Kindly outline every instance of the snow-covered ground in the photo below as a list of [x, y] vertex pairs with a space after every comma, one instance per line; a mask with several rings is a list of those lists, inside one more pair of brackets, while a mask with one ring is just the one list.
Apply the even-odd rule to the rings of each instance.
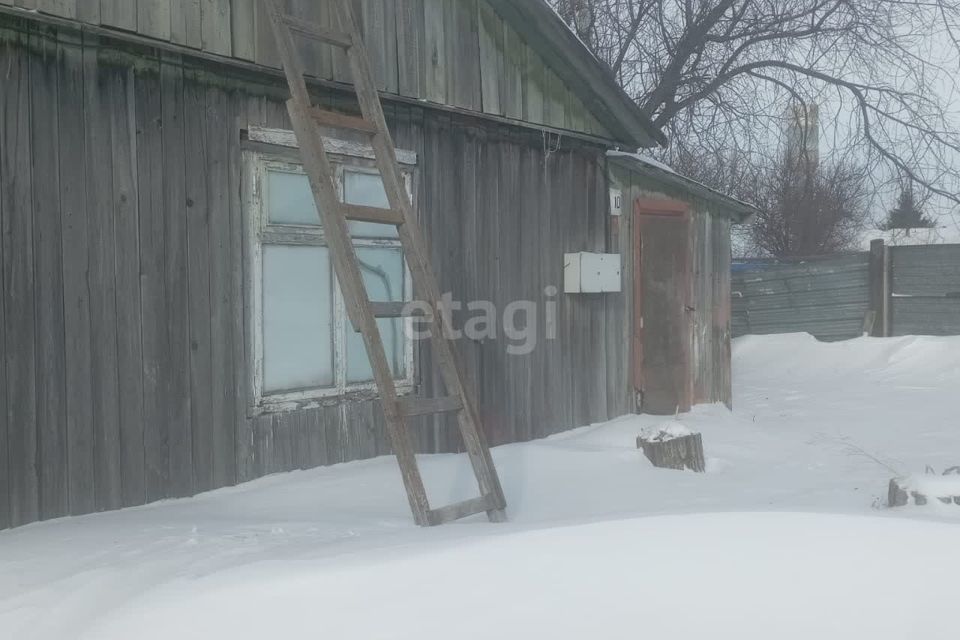
[[[0, 534], [0, 637], [20, 640], [82, 638], [91, 639], [396, 638], [705, 638], [957, 638], [960, 628], [954, 613], [960, 564], [960, 506], [883, 508], [891, 476], [960, 465], [960, 425], [956, 419], [960, 384], [960, 338], [874, 338], [822, 345], [805, 335], [746, 337], [734, 343], [736, 410], [704, 406], [679, 421], [703, 434], [709, 464], [706, 475], [654, 469], [634, 447], [637, 434], [664, 419], [629, 417], [579, 429], [543, 441], [497, 448], [494, 453], [510, 502], [508, 525], [490, 525], [481, 517], [430, 530], [416, 529], [410, 519], [394, 461], [387, 458], [280, 476], [182, 501], [39, 524]], [[433, 501], [443, 503], [472, 496], [472, 475], [460, 456], [427, 456], [421, 460]]]

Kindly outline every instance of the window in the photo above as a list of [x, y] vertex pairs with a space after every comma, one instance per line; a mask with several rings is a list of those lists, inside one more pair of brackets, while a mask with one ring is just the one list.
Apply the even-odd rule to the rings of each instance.
[[[259, 409], [270, 409], [353, 392], [376, 389], [363, 341], [349, 322], [320, 220], [305, 173], [298, 164], [272, 156], [247, 151], [246, 165], [250, 187], [251, 281], [254, 398]], [[395, 226], [361, 222], [350, 222], [351, 233], [367, 292], [371, 301], [409, 301], [412, 287]], [[371, 159], [332, 154], [340, 200], [353, 204], [384, 208], [389, 205], [380, 176]], [[413, 386], [413, 348], [402, 319], [378, 319], [380, 332], [399, 390]], [[404, 173], [409, 191], [413, 180], [408, 170]]]

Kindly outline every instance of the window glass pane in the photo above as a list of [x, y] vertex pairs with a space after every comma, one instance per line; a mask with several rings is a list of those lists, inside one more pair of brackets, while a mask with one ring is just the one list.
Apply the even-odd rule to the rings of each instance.
[[[382, 180], [378, 174], [365, 173], [356, 171], [344, 170], [344, 203], [380, 208], [389, 208], [389, 203], [385, 191]], [[394, 238], [398, 237], [397, 227], [388, 225], [364, 222], [352, 222], [351, 227], [351, 233], [355, 236], [377, 238]]]
[[331, 272], [327, 247], [264, 245], [263, 250], [263, 375], [265, 393], [332, 386], [334, 382], [332, 336]]
[[281, 171], [269, 170], [267, 184], [268, 219], [270, 223], [297, 225], [320, 225], [319, 214], [315, 205], [308, 179], [306, 175]]
[[[385, 302], [404, 301], [404, 263], [401, 250], [397, 248], [369, 247], [361, 247], [356, 250], [366, 288], [371, 301]], [[406, 374], [404, 363], [404, 340], [403, 320], [399, 318], [386, 318], [377, 320], [386, 353], [395, 379], [404, 378]], [[361, 335], [349, 329], [347, 337], [347, 382], [352, 383], [365, 382], [373, 379], [371, 368]]]

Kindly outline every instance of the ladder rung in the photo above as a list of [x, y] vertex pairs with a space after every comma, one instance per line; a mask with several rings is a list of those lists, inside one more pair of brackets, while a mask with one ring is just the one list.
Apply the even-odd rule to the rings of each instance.
[[408, 308], [408, 302], [371, 302], [370, 307], [375, 317], [380, 318], [398, 318], [415, 316], [420, 317], [427, 317], [422, 308], [414, 307]]
[[[433, 362], [450, 397], [397, 397], [385, 345], [373, 318], [424, 314], [428, 322], [442, 323], [439, 306], [440, 291], [413, 208], [405, 196], [403, 180], [364, 40], [362, 24], [357, 17], [357, 0], [329, 1], [337, 21], [307, 20], [288, 14], [289, 0], [257, 0], [267, 8], [277, 42], [277, 50], [291, 94], [287, 106], [306, 171], [310, 179], [316, 206], [326, 224], [330, 249], [351, 321], [364, 333], [365, 344], [383, 404], [388, 435], [400, 469], [412, 513], [418, 526], [437, 525], [485, 512], [491, 522], [504, 522], [506, 501], [480, 421], [474, 390], [470, 387], [454, 345], [443, 339], [435, 339]], [[442, 414], [456, 417], [481, 497], [431, 510], [409, 429], [407, 418]], [[349, 220], [398, 226], [418, 297], [427, 298], [429, 306], [411, 304], [409, 311], [398, 302], [370, 302], [365, 292], [364, 277], [351, 242]], [[337, 197], [336, 172], [328, 157], [330, 140], [324, 140], [325, 126], [364, 133], [381, 174], [391, 207], [379, 208], [350, 204]], [[345, 50], [361, 116], [322, 110], [311, 102], [304, 68], [295, 38], [300, 36]]]
[[428, 515], [429, 523], [434, 526], [461, 519], [473, 515], [493, 510], [497, 507], [491, 497], [487, 495], [454, 504], [437, 509], [429, 510]]
[[293, 32], [306, 37], [346, 49], [352, 46], [352, 39], [349, 34], [332, 30], [317, 23], [287, 14], [281, 16], [285, 25]]
[[376, 126], [362, 118], [331, 111], [323, 110], [313, 106], [309, 112], [318, 125], [358, 131], [374, 135], [377, 131]]
[[404, 221], [401, 213], [394, 210], [381, 208], [356, 205], [342, 205], [343, 213], [346, 218], [353, 221], [377, 223], [382, 224], [391, 224], [399, 227]]
[[456, 396], [449, 396], [445, 397], [426, 398], [406, 397], [398, 398], [397, 402], [401, 413], [405, 417], [414, 417], [419, 416], [453, 412], [461, 410], [463, 406], [461, 399]]

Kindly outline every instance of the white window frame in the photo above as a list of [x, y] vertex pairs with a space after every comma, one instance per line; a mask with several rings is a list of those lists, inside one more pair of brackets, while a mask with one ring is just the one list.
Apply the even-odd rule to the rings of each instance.
[[[332, 273], [333, 321], [333, 356], [334, 386], [278, 392], [265, 392], [263, 374], [264, 354], [263, 315], [263, 246], [273, 244], [327, 246], [322, 228], [315, 226], [269, 223], [264, 187], [268, 170], [281, 171], [305, 175], [302, 165], [285, 153], [257, 149], [243, 151], [245, 215], [248, 239], [247, 282], [249, 317], [248, 353], [252, 355], [250, 362], [250, 415], [292, 410], [335, 403], [357, 397], [375, 397], [378, 390], [375, 382], [347, 383], [347, 332], [353, 330], [348, 319], [338, 278]], [[343, 199], [345, 169], [364, 173], [379, 174], [372, 156], [372, 149], [345, 141], [328, 140], [328, 154], [335, 171], [338, 196]], [[414, 318], [404, 318], [402, 326], [404, 377], [394, 381], [399, 394], [413, 393], [416, 378], [415, 345], [411, 338]], [[416, 156], [413, 152], [398, 151], [398, 156], [404, 163], [400, 167], [412, 202]], [[355, 237], [352, 242], [355, 247], [402, 247], [399, 239]], [[404, 257], [404, 300], [411, 300], [413, 292], [411, 273]]]

